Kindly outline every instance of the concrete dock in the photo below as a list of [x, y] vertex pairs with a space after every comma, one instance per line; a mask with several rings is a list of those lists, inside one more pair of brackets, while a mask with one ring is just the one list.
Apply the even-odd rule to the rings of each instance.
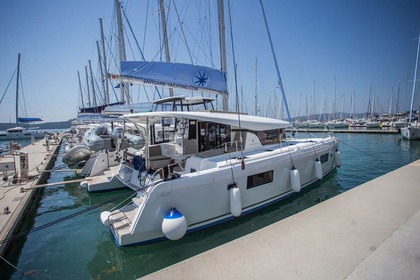
[[420, 160], [408, 165], [359, 186], [353, 189], [267, 227], [144, 277], [144, 279], [318, 279], [420, 279]]
[[[41, 171], [52, 167], [55, 161], [54, 154], [58, 151], [59, 145], [58, 139], [55, 144], [51, 143], [47, 146], [45, 145], [46, 141], [43, 139], [35, 142], [20, 150], [28, 154], [28, 178], [20, 178], [21, 170], [19, 151], [14, 152], [12, 155], [2, 155], [0, 158], [0, 163], [3, 167], [8, 164], [13, 163], [16, 168], [12, 171], [7, 171], [6, 175], [1, 171], [0, 192], [0, 240], [4, 240], [11, 237], [19, 227], [25, 214], [30, 208], [38, 190], [30, 188], [44, 181], [48, 177], [48, 173], [42, 173]], [[10, 242], [0, 243], [0, 256], [4, 256], [8, 247]], [[13, 178], [17, 174], [17, 179]]]

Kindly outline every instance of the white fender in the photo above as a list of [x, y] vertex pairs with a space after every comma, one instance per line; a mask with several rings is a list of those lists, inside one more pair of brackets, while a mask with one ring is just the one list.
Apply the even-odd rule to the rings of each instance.
[[314, 163], [314, 165], [315, 177], [320, 180], [323, 178], [322, 165], [320, 161], [320, 160], [317, 159]]
[[290, 172], [290, 177], [292, 190], [295, 192], [299, 192], [301, 189], [300, 175], [298, 170], [296, 169], [292, 169]]
[[240, 191], [238, 187], [232, 187], [230, 190], [230, 206], [231, 214], [236, 217], [238, 217], [241, 215], [242, 209], [241, 204], [241, 200]]
[[80, 183], [80, 186], [84, 188], [87, 188], [88, 186], [88, 181], [84, 181]]
[[166, 215], [163, 220], [162, 223], [162, 231], [166, 238], [167, 238], [171, 240], [177, 240], [181, 238], [185, 235], [187, 228], [187, 223], [186, 219], [183, 214], [174, 208], [172, 208]]
[[109, 225], [109, 217], [111, 214], [111, 212], [109, 211], [103, 211], [102, 213], [101, 211], [100, 217], [101, 221], [104, 225], [108, 227]]
[[340, 151], [336, 150], [335, 155], [335, 162], [337, 167], [340, 167], [341, 165], [341, 156]]

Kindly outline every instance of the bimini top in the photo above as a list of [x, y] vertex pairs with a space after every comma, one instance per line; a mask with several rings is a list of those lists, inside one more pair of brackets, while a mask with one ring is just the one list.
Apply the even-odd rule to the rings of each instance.
[[133, 122], [145, 124], [147, 123], [151, 124], [164, 118], [184, 118], [194, 120], [212, 122], [228, 125], [238, 128], [239, 126], [239, 117], [240, 119], [240, 128], [255, 131], [261, 131], [291, 127], [291, 124], [285, 121], [276, 119], [257, 116], [242, 114], [238, 117], [238, 113], [230, 112], [206, 111], [162, 111], [160, 112], [152, 112], [128, 114], [121, 117], [128, 119]]

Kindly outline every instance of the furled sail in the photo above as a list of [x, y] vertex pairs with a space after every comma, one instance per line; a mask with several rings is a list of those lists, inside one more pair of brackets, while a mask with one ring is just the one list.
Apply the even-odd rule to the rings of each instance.
[[30, 118], [18, 117], [17, 121], [20, 123], [35, 122], [41, 122], [44, 121], [40, 118]]
[[120, 75], [111, 75], [111, 79], [120, 79], [126, 82], [136, 82], [153, 85], [188, 90], [192, 90], [222, 94], [227, 92], [227, 87], [225, 73], [216, 69], [209, 68], [209, 67], [178, 63], [157, 62], [135, 61], [121, 61], [121, 71]]

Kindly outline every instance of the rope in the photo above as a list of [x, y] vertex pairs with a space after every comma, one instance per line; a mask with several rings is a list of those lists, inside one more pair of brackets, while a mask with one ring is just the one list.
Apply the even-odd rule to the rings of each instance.
[[339, 141], [339, 143], [342, 143], [360, 152], [381, 162], [383, 162], [383, 160], [379, 158], [368, 153], [367, 152], [357, 148], [357, 147], [351, 145], [347, 143], [343, 142], [337, 139], [337, 141]]
[[[337, 138], [336, 138], [339, 143], [342, 143], [368, 156], [381, 162], [383, 162], [383, 160], [360, 149], [354, 146], [342, 141]], [[309, 135], [316, 136], [308, 131], [305, 132]]]
[[20, 272], [24, 275], [25, 275], [25, 272], [24, 272], [15, 266], [11, 263], [1, 256], [0, 257], [2, 260], [3, 260], [12, 267], [16, 270]]
[[[30, 230], [25, 231], [6, 239], [0, 240], [0, 244], [3, 244], [28, 235], [31, 233], [41, 230], [56, 224], [70, 219], [98, 208], [126, 196], [126, 194], [123, 194], [118, 196], [101, 203], [92, 206], [69, 215], [58, 219], [40, 226], [34, 228]], [[131, 193], [130, 196], [132, 195]]]
[[111, 212], [113, 211], [118, 207], [124, 203], [129, 199], [133, 197], [133, 196], [137, 194], [137, 192], [134, 192], [134, 193], [125, 199], [110, 210]]

